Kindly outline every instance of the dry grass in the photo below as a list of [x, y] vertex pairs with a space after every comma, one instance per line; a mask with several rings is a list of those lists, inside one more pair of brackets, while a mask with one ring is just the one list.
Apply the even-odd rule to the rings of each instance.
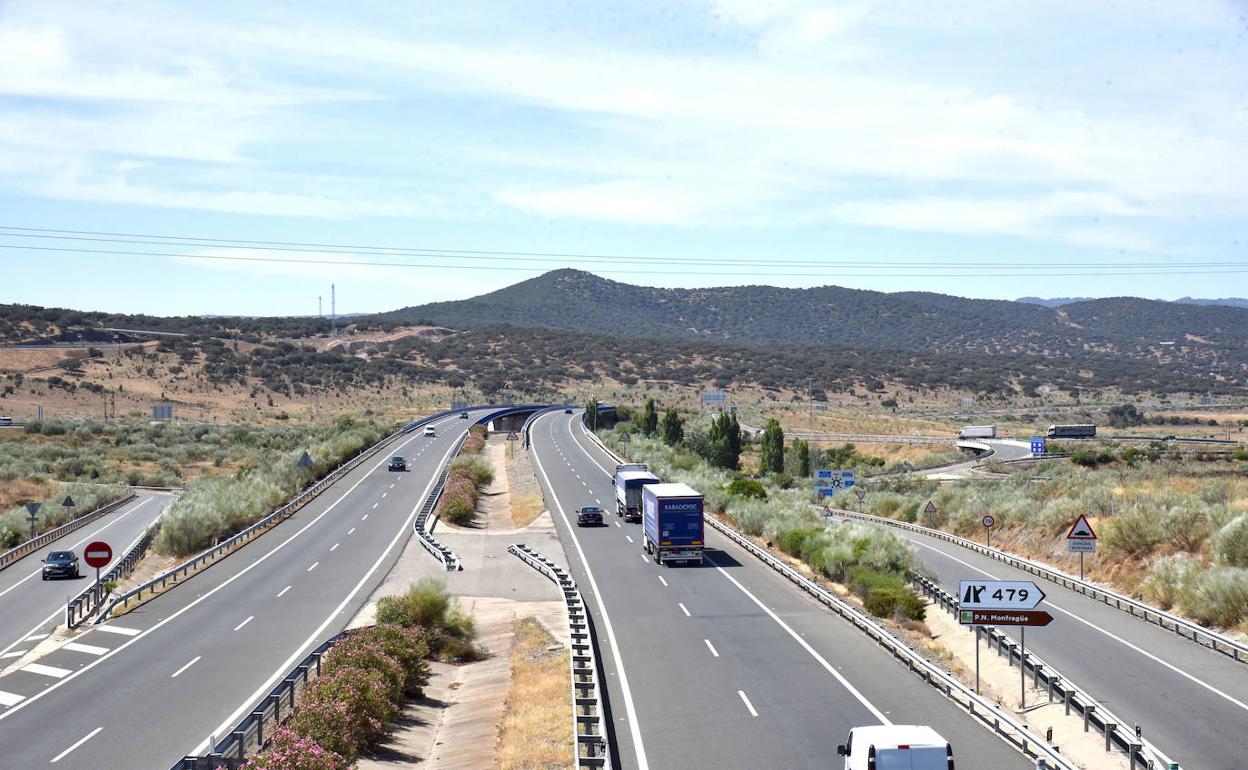
[[552, 637], [538, 621], [532, 618], [521, 618], [512, 624], [516, 635], [513, 650], [511, 677], [505, 713], [500, 730], [499, 758], [501, 770], [562, 770], [569, 765], [572, 751], [571, 728], [572, 711], [569, 678], [569, 655], [567, 650]]
[[40, 501], [46, 498], [53, 490], [54, 484], [47, 480], [27, 478], [18, 478], [0, 485], [0, 511], [5, 511], [20, 504], [30, 501]]
[[511, 517], [515, 527], [522, 528], [530, 524], [544, 512], [545, 506], [528, 453], [516, 447], [505, 454], [506, 471], [511, 493], [510, 498]]

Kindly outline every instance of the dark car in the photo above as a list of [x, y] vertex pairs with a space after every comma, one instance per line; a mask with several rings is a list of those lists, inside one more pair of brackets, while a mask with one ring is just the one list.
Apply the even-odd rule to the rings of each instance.
[[565, 408], [564, 413], [567, 414], [572, 414], [573, 410], [570, 408]]
[[469, 417], [469, 413], [466, 411], [461, 411], [459, 415], [460, 419], [466, 419]]
[[602, 509], [594, 506], [585, 506], [578, 509], [577, 514], [577, 526], [596, 525], [603, 525], [604, 521]]
[[71, 551], [52, 551], [43, 562], [42, 573], [42, 579], [46, 581], [49, 577], [60, 576], [78, 578], [80, 574], [78, 557]]
[[407, 471], [407, 466], [406, 461], [404, 457], [396, 455], [390, 458], [388, 469], [390, 471]]

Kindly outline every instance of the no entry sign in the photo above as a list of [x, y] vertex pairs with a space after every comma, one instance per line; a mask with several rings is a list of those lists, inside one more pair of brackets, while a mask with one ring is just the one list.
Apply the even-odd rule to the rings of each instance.
[[96, 541], [89, 544], [84, 551], [84, 561], [91, 567], [98, 569], [108, 564], [112, 559], [112, 551], [110, 546], [106, 543], [102, 541]]

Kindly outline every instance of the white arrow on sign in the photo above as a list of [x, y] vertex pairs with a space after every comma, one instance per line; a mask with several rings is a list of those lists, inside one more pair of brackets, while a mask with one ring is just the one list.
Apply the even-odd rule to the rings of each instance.
[[959, 597], [959, 608], [963, 610], [976, 609], [1007, 610], [1025, 610], [1034, 609], [1045, 597], [1045, 593], [1032, 581], [962, 580], [960, 584]]

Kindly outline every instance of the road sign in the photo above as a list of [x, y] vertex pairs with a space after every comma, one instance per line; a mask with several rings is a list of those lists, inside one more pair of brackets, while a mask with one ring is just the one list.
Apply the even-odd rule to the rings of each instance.
[[853, 488], [855, 484], [855, 472], [851, 470], [847, 471], [827, 469], [820, 469], [815, 472], [814, 487], [816, 494], [829, 496], [839, 491]]
[[929, 514], [933, 514], [937, 512], [937, 509], [933, 502], [929, 500], [924, 508], [924, 513]]
[[722, 405], [726, 403], [726, 391], [703, 391], [702, 396], [702, 403], [705, 405]]
[[94, 541], [87, 546], [84, 551], [84, 561], [90, 566], [98, 569], [108, 564], [112, 559], [112, 551], [110, 546], [106, 543], [102, 541]]
[[1067, 551], [1070, 553], [1095, 553], [1097, 549], [1096, 544], [1097, 540], [1082, 540], [1075, 539], [1067, 541]]
[[994, 625], [1043, 627], [1049, 625], [1054, 618], [1048, 612], [1040, 610], [972, 610], [959, 610], [959, 622], [964, 625]]
[[514, 441], [518, 440], [518, 435], [513, 431], [508, 434], [506, 441]]
[[1030, 440], [1030, 450], [1032, 455], [1042, 455], [1046, 454], [1046, 441], [1045, 437], [1039, 436], [1033, 436]]
[[1067, 540], [1078, 540], [1093, 541], [1097, 540], [1097, 536], [1092, 528], [1085, 515], [1081, 515], [1074, 524], [1067, 536]]
[[622, 443], [631, 443], [631, 436], [628, 432], [623, 432], [618, 440]]
[[983, 527], [990, 528], [995, 525], [995, 520], [993, 516], [989, 515], [985, 515], [982, 520]]
[[962, 580], [960, 584], [959, 597], [959, 610], [1033, 610], [1045, 597], [1044, 593], [1033, 581]]
[[302, 455], [297, 464], [301, 467], [308, 469], [312, 468], [314, 463], [312, 459], [309, 455], [305, 450]]
[[866, 494], [865, 490], [857, 486], [854, 491], [860, 503], [864, 500]]

